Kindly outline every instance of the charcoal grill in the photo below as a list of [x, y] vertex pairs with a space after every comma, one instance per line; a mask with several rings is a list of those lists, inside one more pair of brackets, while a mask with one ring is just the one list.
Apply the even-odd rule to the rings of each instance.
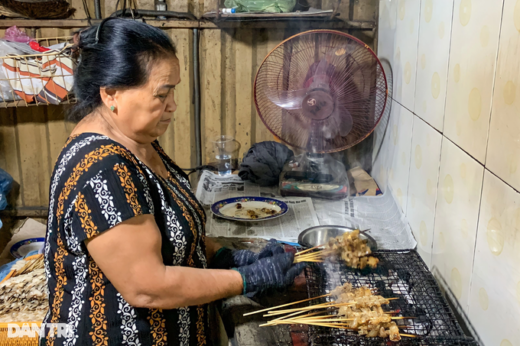
[[[381, 295], [386, 298], [398, 298], [390, 301], [388, 309], [394, 311], [400, 310], [396, 316], [416, 317], [414, 319], [396, 320], [396, 324], [410, 328], [402, 329], [402, 333], [418, 335], [414, 338], [402, 337], [402, 341], [394, 343], [382, 338], [369, 338], [359, 335], [354, 331], [314, 326], [309, 326], [309, 345], [332, 345], [336, 346], [359, 345], [370, 346], [407, 345], [444, 345], [479, 346], [475, 340], [465, 335], [431, 273], [416, 251], [378, 251], [373, 253], [380, 261], [377, 269], [360, 270], [349, 268], [341, 263], [332, 263], [328, 262], [307, 267], [306, 272], [307, 285], [309, 297], [316, 297], [327, 293], [348, 281], [356, 288], [366, 286], [377, 289], [377, 294]], [[319, 300], [312, 303], [318, 304]]]

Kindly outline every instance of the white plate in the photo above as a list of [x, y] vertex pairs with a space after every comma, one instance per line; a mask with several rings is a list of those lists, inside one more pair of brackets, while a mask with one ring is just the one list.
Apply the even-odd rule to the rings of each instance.
[[[288, 207], [286, 203], [275, 199], [262, 197], [239, 197], [237, 198], [229, 198], [215, 203], [211, 206], [211, 210], [216, 216], [230, 220], [252, 222], [270, 220], [284, 215], [288, 211]], [[276, 215], [267, 215], [256, 219], [252, 219], [246, 215], [237, 215], [237, 210], [243, 210], [260, 209], [265, 208], [276, 211]], [[239, 202], [243, 208], [237, 209], [236, 207]]]

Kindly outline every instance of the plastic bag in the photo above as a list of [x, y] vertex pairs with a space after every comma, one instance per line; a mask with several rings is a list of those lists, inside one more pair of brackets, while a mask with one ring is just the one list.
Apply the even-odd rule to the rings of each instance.
[[12, 187], [13, 179], [7, 172], [0, 168], [0, 210], [4, 210], [7, 206], [7, 200], [6, 196], [10, 191]]
[[[24, 55], [35, 54], [39, 52], [32, 50], [26, 43], [12, 42], [2, 39], [0, 39], [0, 56], [6, 56], [10, 54], [20, 55]], [[3, 61], [4, 60], [0, 59], [0, 101], [5, 101], [20, 100], [21, 98], [16, 94], [14, 92], [7, 78], [6, 74], [5, 67], [3, 67]]]
[[236, 8], [236, 12], [263, 12], [272, 13], [291, 12], [296, 4], [296, 0], [225, 0], [224, 4], [226, 8]]
[[15, 26], [13, 26], [6, 29], [4, 38], [9, 41], [25, 43], [30, 43], [28, 42], [34, 41], [34, 39], [30, 37], [23, 31], [19, 29]]

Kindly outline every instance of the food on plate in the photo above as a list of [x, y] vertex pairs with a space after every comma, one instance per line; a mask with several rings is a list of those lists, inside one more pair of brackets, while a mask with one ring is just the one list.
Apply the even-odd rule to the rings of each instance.
[[253, 219], [257, 219], [258, 217], [258, 216], [254, 210], [249, 209], [245, 211], [248, 213], [246, 214], [250, 217], [249, 218]]
[[273, 215], [277, 214], [277, 211], [273, 209], [265, 208], [261, 208], [260, 210], [264, 213], [268, 215]]
[[274, 206], [272, 208], [266, 207], [262, 207], [254, 208], [250, 207], [243, 203], [236, 203], [234, 207], [231, 207], [226, 209], [222, 209], [221, 212], [223, 215], [232, 217], [236, 218], [249, 219], [259, 219], [268, 217], [276, 215], [281, 213], [281, 209]]

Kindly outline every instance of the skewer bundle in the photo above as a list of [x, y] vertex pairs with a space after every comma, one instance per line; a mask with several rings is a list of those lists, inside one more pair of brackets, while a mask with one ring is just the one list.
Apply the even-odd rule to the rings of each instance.
[[[327, 244], [322, 245], [300, 252], [295, 255], [295, 263], [304, 262], [322, 262], [329, 257], [335, 260], [342, 259], [349, 267], [363, 269], [369, 266], [372, 268], [376, 268], [379, 261], [376, 257], [370, 256], [371, 250], [367, 244], [367, 240], [359, 238], [360, 230], [353, 230], [355, 231], [344, 233], [343, 235], [330, 239]], [[312, 252], [311, 251], [325, 246], [325, 249], [320, 249], [316, 251]]]
[[48, 295], [46, 281], [43, 266], [43, 255], [37, 255], [34, 259], [26, 261], [19, 261], [12, 267], [16, 268], [10, 273], [10, 277], [0, 283], [0, 322], [42, 321], [48, 308]]
[[[401, 336], [416, 337], [412, 334], [404, 334], [399, 332], [399, 328], [407, 328], [403, 326], [398, 326], [394, 320], [407, 319], [412, 317], [393, 317], [394, 312], [385, 312], [381, 306], [389, 303], [393, 298], [388, 299], [378, 295], [374, 295], [368, 287], [353, 289], [351, 284], [347, 283], [342, 286], [339, 286], [330, 293], [326, 295], [245, 314], [244, 316], [262, 312], [269, 311], [264, 317], [277, 317], [267, 323], [259, 326], [271, 326], [281, 324], [304, 324], [357, 331], [359, 335], [370, 337], [387, 337], [392, 341], [399, 341]], [[281, 310], [279, 309], [290, 305], [300, 303], [328, 296], [333, 297], [335, 301], [305, 307]]]

